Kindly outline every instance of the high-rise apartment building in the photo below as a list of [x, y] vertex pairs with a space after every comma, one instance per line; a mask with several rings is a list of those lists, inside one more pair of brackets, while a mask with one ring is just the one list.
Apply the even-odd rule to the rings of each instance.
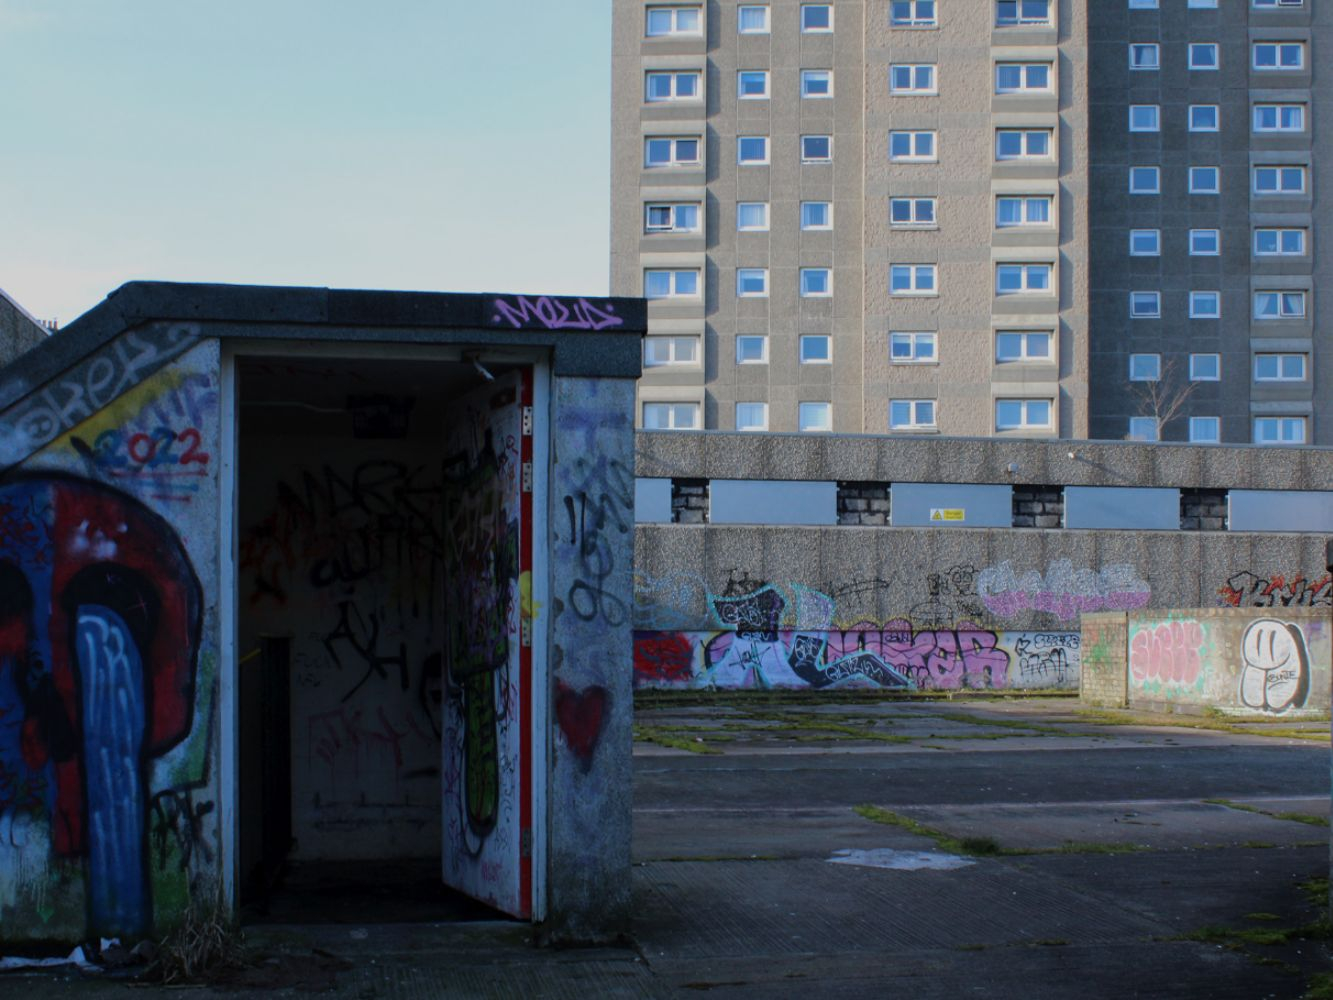
[[1328, 2], [1285, 0], [841, 0], [834, 3], [614, 0], [612, 289], [652, 300], [638, 415], [646, 427], [1043, 436], [1313, 442], [1321, 372], [1314, 365], [1315, 286], [1323, 266], [1315, 254], [1320, 139], [1316, 52], [1333, 19]]

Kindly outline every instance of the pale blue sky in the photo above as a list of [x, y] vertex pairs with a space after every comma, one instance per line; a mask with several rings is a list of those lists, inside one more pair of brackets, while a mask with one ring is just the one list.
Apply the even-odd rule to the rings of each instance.
[[127, 279], [152, 279], [434, 290], [605, 293], [608, 281], [610, 5], [606, 0], [110, 0], [0, 0], [0, 287], [36, 316], [68, 323]]

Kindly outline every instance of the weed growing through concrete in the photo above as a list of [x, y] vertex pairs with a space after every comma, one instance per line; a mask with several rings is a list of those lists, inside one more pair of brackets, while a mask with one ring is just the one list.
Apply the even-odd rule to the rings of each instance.
[[1273, 812], [1251, 805], [1223, 798], [1209, 798], [1202, 801], [1208, 804], [1213, 804], [1239, 811], [1267, 816], [1271, 818], [1325, 828], [1329, 826], [1329, 822], [1327, 818], [1315, 815], [1293, 812]]
[[635, 741], [652, 743], [659, 746], [700, 754], [713, 755], [720, 754], [721, 750], [703, 741], [702, 737], [686, 736], [659, 727], [635, 725], [633, 729], [633, 737]]
[[970, 837], [956, 838], [944, 832], [925, 825], [911, 818], [871, 804], [862, 804], [852, 808], [856, 814], [870, 821], [902, 829], [915, 835], [931, 839], [943, 850], [960, 855], [984, 857], [1016, 857], [1053, 854], [1113, 854], [1134, 853], [1151, 849], [1145, 845], [1120, 843], [1100, 843], [1067, 841], [1058, 846], [1043, 848], [1005, 848], [991, 837]]
[[1133, 726], [1167, 728], [1178, 728], [1224, 732], [1237, 735], [1248, 735], [1305, 740], [1313, 742], [1328, 742], [1330, 737], [1326, 718], [1311, 718], [1305, 721], [1320, 725], [1319, 729], [1274, 728], [1246, 724], [1216, 716], [1183, 716], [1179, 715], [1153, 716], [1135, 713], [1093, 709], [1078, 709], [1077, 714], [1080, 721], [1093, 725], [1110, 726]]

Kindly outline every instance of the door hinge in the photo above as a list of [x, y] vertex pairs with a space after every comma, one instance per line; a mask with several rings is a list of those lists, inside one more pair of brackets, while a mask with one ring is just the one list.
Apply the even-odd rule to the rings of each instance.
[[533, 493], [533, 463], [529, 461], [522, 462], [522, 493]]
[[521, 617], [520, 626], [520, 641], [521, 647], [530, 648], [532, 645], [532, 627], [530, 618], [526, 617]]
[[521, 830], [520, 845], [521, 857], [526, 858], [532, 858], [532, 853], [533, 843], [532, 828], [528, 827]]
[[521, 433], [525, 436], [531, 436], [533, 432], [534, 417], [533, 412], [533, 407], [529, 405], [524, 405], [521, 411]]

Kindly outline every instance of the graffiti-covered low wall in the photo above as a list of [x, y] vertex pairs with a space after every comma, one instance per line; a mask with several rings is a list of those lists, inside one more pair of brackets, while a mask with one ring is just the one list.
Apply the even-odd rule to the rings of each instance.
[[[1330, 707], [1330, 664], [1333, 659], [1333, 644], [1327, 613], [1289, 607], [1281, 610], [1193, 609], [1168, 612], [1131, 613], [1124, 616], [1123, 655], [1089, 659], [1085, 666], [1083, 689], [1085, 700], [1103, 702], [1098, 693], [1119, 685], [1129, 707], [1183, 711], [1213, 710], [1230, 713], [1295, 717], [1327, 714]], [[1095, 641], [1089, 629], [1105, 631], [1105, 621], [1085, 621], [1084, 640]], [[1124, 680], [1104, 676], [1119, 672]], [[1113, 616], [1088, 616], [1100, 620]]]

